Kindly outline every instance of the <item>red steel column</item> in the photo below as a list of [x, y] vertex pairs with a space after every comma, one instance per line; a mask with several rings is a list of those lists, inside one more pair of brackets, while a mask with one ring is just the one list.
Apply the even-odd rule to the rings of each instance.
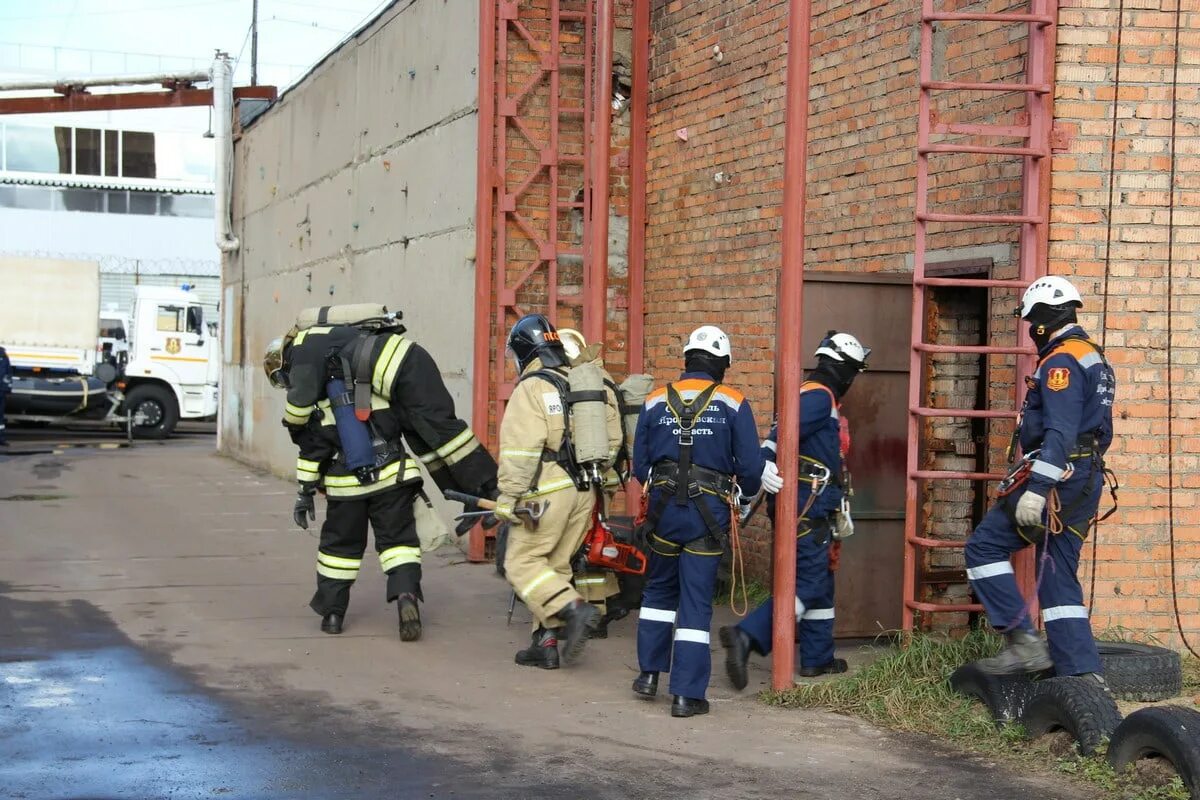
[[612, 71], [614, 28], [613, 0], [596, 0], [596, 35], [595, 66], [593, 70], [593, 165], [591, 261], [585, 264], [583, 314], [583, 333], [588, 342], [605, 342], [606, 328], [608, 258], [609, 182], [610, 178]]
[[[485, 447], [488, 442], [491, 379], [490, 362], [492, 345], [490, 312], [492, 305], [494, 165], [493, 158], [496, 89], [495, 84], [495, 53], [496, 25], [494, 0], [479, 0], [479, 31], [477, 167], [475, 287], [472, 407], [472, 428]], [[477, 525], [469, 532], [468, 559], [473, 562], [484, 561], [484, 531]]]
[[806, 164], [807, 157], [810, 51], [811, 0], [791, 0], [789, 5], [783, 215], [782, 269], [776, 343], [779, 362], [779, 380], [776, 387], [778, 416], [778, 462], [784, 483], [776, 501], [774, 551], [773, 686], [778, 691], [794, 684], [795, 574], [797, 499], [800, 412], [802, 303], [805, 240]]
[[631, 133], [629, 166], [630, 172], [630, 196], [628, 262], [628, 309], [627, 372], [631, 374], [644, 371], [644, 291], [646, 230], [648, 135], [648, 95], [650, 43], [650, 0], [634, 0], [633, 15], [632, 56]]

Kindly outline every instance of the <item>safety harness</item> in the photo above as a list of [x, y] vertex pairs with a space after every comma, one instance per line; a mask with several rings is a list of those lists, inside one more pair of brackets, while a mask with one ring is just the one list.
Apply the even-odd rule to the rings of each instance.
[[[607, 400], [603, 392], [572, 392], [565, 375], [550, 369], [540, 369], [522, 376], [519, 382], [536, 377], [551, 383], [559, 394], [563, 410], [564, 423], [562, 441], [556, 451], [545, 447], [540, 461], [546, 463], [557, 463], [569, 476], [579, 491], [587, 491], [591, 485], [587, 475], [577, 462], [571, 432], [569, 409], [572, 404], [583, 401]], [[534, 475], [531, 488], [535, 487], [540, 479], [540, 465]]]
[[[1108, 486], [1113, 505], [1104, 514], [1089, 521], [1087, 528], [1093, 528], [1117, 511], [1119, 484], [1114, 472], [1107, 467], [1098, 446], [1098, 439], [1101, 431], [1097, 429], [1079, 434], [1074, 449], [1067, 457], [1066, 470], [1059, 482], [1067, 481], [1075, 470], [1075, 462], [1090, 460], [1095, 473], [1099, 474], [1101, 484]], [[1034, 462], [1041, 450], [1032, 450], [1012, 465], [997, 489], [997, 497], [1018, 534], [1032, 543], [1017, 524], [1011, 498], [1030, 477]], [[1062, 534], [1067, 527], [1064, 522], [1086, 503], [1097, 487], [1095, 481], [1090, 480], [1073, 504], [1064, 509], [1056, 486], [1047, 494], [1047, 534], [1052, 535]], [[1065, 338], [1049, 353], [1039, 361], [1039, 368], [1050, 358], [1068, 350], [1069, 343], [1078, 342], [1091, 347], [1099, 357], [1107, 371], [1112, 372], [1102, 347], [1084, 336], [1074, 335]], [[1019, 415], [1008, 450], [1010, 465], [1016, 448], [1025, 411], [1024, 407]], [[1026, 377], [1027, 387], [1032, 390], [1037, 384], [1033, 379]], [[1087, 529], [1082, 533], [1074, 531], [1083, 540], [1087, 535]], [[1024, 401], [1027, 407], [1029, 394]]]

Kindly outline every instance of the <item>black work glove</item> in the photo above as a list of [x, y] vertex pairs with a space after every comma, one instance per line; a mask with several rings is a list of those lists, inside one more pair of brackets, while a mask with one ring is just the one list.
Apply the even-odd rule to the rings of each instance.
[[311, 520], [315, 521], [315, 502], [314, 498], [315, 492], [313, 489], [301, 489], [298, 493], [294, 506], [293, 513], [293, 518], [296, 524], [302, 529], [307, 530], [309, 521]]

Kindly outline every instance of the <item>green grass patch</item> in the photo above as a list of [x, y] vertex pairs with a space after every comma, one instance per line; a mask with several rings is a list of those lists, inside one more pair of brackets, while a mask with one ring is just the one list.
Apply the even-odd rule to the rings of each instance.
[[[747, 611], [752, 610], [772, 597], [771, 587], [757, 580], [751, 580], [745, 584]], [[728, 583], [718, 586], [714, 599], [714, 606], [730, 606], [730, 595]], [[743, 602], [743, 595], [740, 585], [735, 591], [733, 599], [736, 608], [741, 609]]]
[[1200, 692], [1200, 659], [1189, 654], [1185, 654], [1182, 659], [1183, 689], [1185, 694]]
[[[905, 635], [897, 640], [904, 646], [891, 648], [875, 662], [841, 678], [800, 685], [780, 692], [766, 692], [760, 697], [769, 704], [787, 708], [821, 708], [862, 718], [887, 729], [934, 736], [961, 748], [1006, 761], [1018, 770], [1057, 771], [1074, 777], [1098, 789], [1097, 797], [1107, 800], [1187, 800], [1189, 796], [1178, 778], [1172, 786], [1147, 788], [1133, 775], [1117, 775], [1101, 756], [1082, 758], [1073, 753], [1063, 756], [1051, 739], [1027, 741], [1020, 726], [997, 727], [986, 709], [978, 703], [952, 691], [948, 677], [962, 664], [995, 654], [1002, 639], [991, 632], [976, 631], [959, 640], [924, 634]], [[1200, 681], [1200, 659], [1193, 659], [1193, 679]]]

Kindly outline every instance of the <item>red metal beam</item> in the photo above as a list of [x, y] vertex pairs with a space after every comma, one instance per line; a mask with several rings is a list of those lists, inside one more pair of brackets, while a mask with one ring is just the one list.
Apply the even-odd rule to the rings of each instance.
[[[482, 443], [487, 444], [489, 427], [490, 361], [492, 349], [491, 318], [493, 256], [494, 164], [493, 155], [496, 93], [495, 84], [496, 3], [492, 0], [479, 0], [478, 121], [477, 172], [475, 287], [472, 405], [472, 428]], [[468, 560], [474, 562], [485, 561], [485, 534], [481, 526], [476, 525], [469, 533]]]
[[[83, 91], [73, 91], [63, 94], [29, 97], [0, 98], [0, 115], [125, 110], [205, 106], [212, 105], [212, 89], [181, 88], [167, 91], [152, 91], [120, 93], [93, 94]], [[273, 101], [278, 97], [277, 87], [271, 86], [250, 86], [234, 88], [234, 99], [252, 98]]]
[[591, 239], [592, 257], [590, 263], [585, 264], [584, 283], [583, 332], [588, 342], [604, 342], [606, 337], [608, 258], [608, 233], [610, 184], [611, 123], [612, 111], [611, 102], [614, 25], [613, 0], [596, 0], [596, 53], [593, 73], [594, 131], [592, 158], [592, 234]]
[[777, 495], [774, 542], [773, 686], [778, 691], [794, 685], [796, 538], [792, 535], [797, 523], [797, 496], [800, 430], [801, 343], [805, 239], [806, 173], [809, 95], [811, 0], [791, 0], [789, 5], [786, 97], [782, 264], [777, 334], [780, 379], [777, 386], [778, 432], [778, 461], [785, 488]]
[[628, 373], [641, 373], [644, 369], [644, 291], [646, 230], [648, 135], [648, 67], [650, 51], [650, 0], [634, 0], [632, 44], [632, 92], [630, 100], [631, 119], [630, 166], [630, 197], [628, 259], [628, 312], [627, 367]]

